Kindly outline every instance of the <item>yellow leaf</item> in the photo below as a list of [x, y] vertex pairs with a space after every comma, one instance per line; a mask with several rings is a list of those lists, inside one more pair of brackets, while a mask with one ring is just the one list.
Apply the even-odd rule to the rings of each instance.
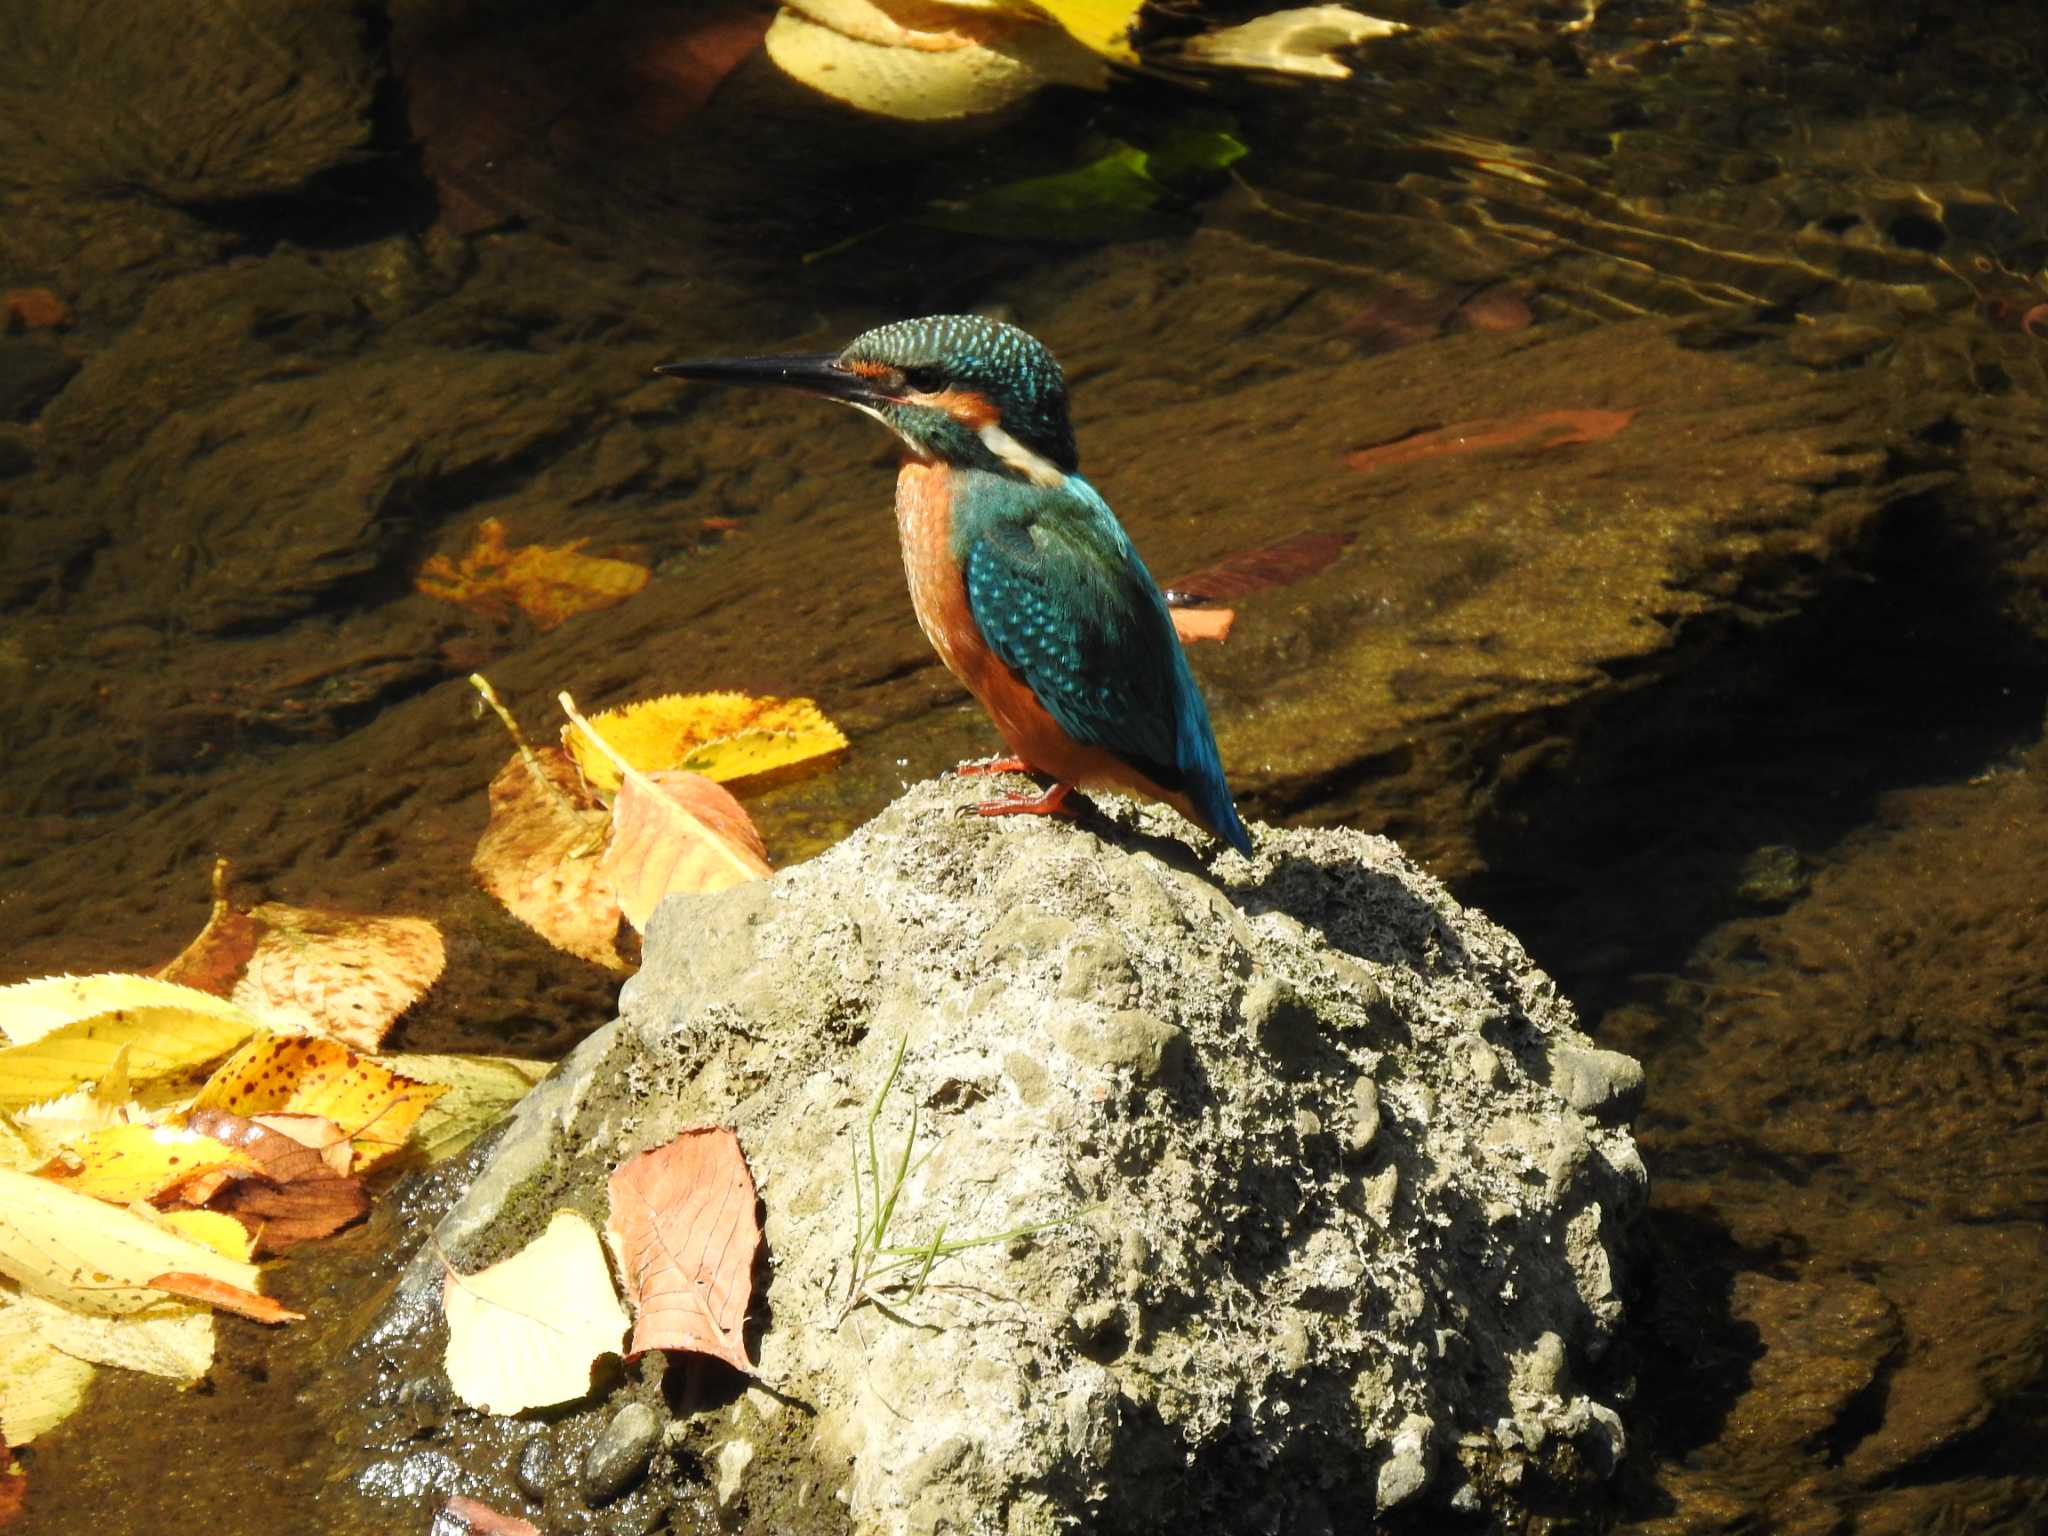
[[88, 1133], [65, 1145], [61, 1159], [40, 1171], [43, 1176], [71, 1190], [124, 1205], [137, 1200], [151, 1201], [200, 1175], [224, 1169], [258, 1172], [262, 1166], [248, 1153], [198, 1133], [171, 1125], [121, 1124]]
[[453, 1155], [511, 1111], [528, 1091], [552, 1070], [554, 1063], [514, 1058], [420, 1054], [394, 1054], [377, 1058], [388, 1069], [420, 1081], [445, 1085], [449, 1092], [426, 1108], [414, 1124], [408, 1150], [431, 1164]]
[[16, 1298], [0, 1292], [0, 1443], [17, 1447], [26, 1444], [63, 1421], [80, 1403], [93, 1371], [92, 1366], [58, 1350], [41, 1337], [37, 1318]]
[[[846, 738], [809, 698], [757, 698], [733, 691], [686, 695], [672, 694], [599, 713], [587, 723], [621, 759], [644, 772], [678, 769], [699, 773], [722, 783], [739, 794], [833, 767], [848, 747]], [[571, 724], [563, 728], [563, 742], [591, 787], [606, 795], [618, 791], [621, 775], [584, 729]]]
[[504, 524], [494, 517], [480, 523], [471, 547], [457, 563], [444, 556], [431, 557], [420, 569], [414, 585], [425, 595], [451, 601], [495, 617], [506, 616], [515, 608], [527, 614], [540, 629], [550, 629], [573, 615], [618, 604], [642, 589], [651, 575], [646, 567], [627, 561], [580, 554], [585, 539], [555, 546], [507, 546]]
[[12, 1121], [35, 1155], [29, 1168], [40, 1167], [51, 1155], [78, 1138], [112, 1126], [148, 1122], [148, 1114], [132, 1101], [125, 1104], [111, 1103], [94, 1088], [82, 1088], [23, 1108], [14, 1113]]
[[447, 1092], [443, 1085], [421, 1083], [400, 1075], [334, 1041], [308, 1036], [263, 1035], [251, 1040], [217, 1070], [192, 1102], [193, 1109], [219, 1109], [247, 1117], [273, 1112], [319, 1115], [331, 1120], [350, 1138], [356, 1152], [351, 1170], [358, 1173], [397, 1152], [404, 1144], [423, 1109]]
[[205, 998], [208, 1007], [142, 1006], [102, 1013], [46, 1030], [31, 1042], [0, 1048], [0, 1108], [19, 1108], [57, 1097], [114, 1073], [126, 1047], [126, 1073], [137, 1083], [170, 1077], [208, 1064], [227, 1054], [257, 1028], [257, 1021], [245, 1011], [219, 999]]
[[90, 1364], [112, 1366], [169, 1378], [188, 1385], [203, 1377], [212, 1364], [215, 1346], [213, 1316], [209, 1308], [184, 1301], [164, 1300], [136, 1312], [114, 1316], [81, 1313], [34, 1296], [22, 1296], [16, 1304], [30, 1316], [44, 1342], [70, 1356]]
[[443, 1305], [449, 1336], [444, 1362], [452, 1385], [464, 1402], [485, 1413], [509, 1414], [570, 1401], [590, 1392], [592, 1364], [601, 1356], [621, 1351], [628, 1323], [595, 1230], [583, 1216], [564, 1210], [555, 1212], [543, 1234], [513, 1256], [474, 1275], [444, 1274]]
[[0, 1167], [30, 1172], [44, 1161], [44, 1157], [9, 1117], [0, 1113]]
[[90, 1022], [107, 1015], [141, 1009], [179, 1009], [257, 1028], [259, 1023], [237, 1004], [197, 989], [152, 977], [121, 973], [48, 977], [0, 988], [0, 1036], [15, 1047], [31, 1043], [67, 1026]]
[[208, 1210], [180, 1210], [158, 1213], [154, 1219], [158, 1225], [201, 1243], [233, 1260], [246, 1261], [252, 1257], [255, 1245], [255, 1234], [237, 1218], [224, 1212]]
[[1072, 37], [1097, 54], [1116, 63], [1135, 64], [1138, 57], [1129, 40], [1142, 8], [1142, 0], [1037, 0], [1032, 8], [1042, 12]]
[[246, 1289], [255, 1289], [258, 1271], [133, 1212], [63, 1188], [45, 1179], [0, 1169], [0, 1270], [25, 1290], [72, 1308], [103, 1314], [121, 1314], [163, 1303], [162, 1293], [149, 1287], [149, 1280], [168, 1271], [194, 1272]]

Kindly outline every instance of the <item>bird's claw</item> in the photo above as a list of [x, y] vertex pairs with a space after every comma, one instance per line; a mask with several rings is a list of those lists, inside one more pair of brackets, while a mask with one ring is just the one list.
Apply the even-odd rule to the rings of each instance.
[[998, 756], [985, 759], [964, 761], [956, 765], [955, 774], [963, 777], [999, 773], [1015, 773], [1030, 772], [1029, 765], [1019, 756]]

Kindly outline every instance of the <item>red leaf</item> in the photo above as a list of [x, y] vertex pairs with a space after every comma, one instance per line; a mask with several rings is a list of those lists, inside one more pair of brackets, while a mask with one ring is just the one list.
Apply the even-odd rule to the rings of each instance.
[[1351, 535], [1305, 531], [1272, 543], [1242, 551], [1167, 584], [1165, 596], [1170, 606], [1178, 608], [1237, 597], [1298, 582], [1330, 565], [1350, 541]]
[[476, 1500], [460, 1495], [451, 1495], [446, 1499], [438, 1512], [432, 1528], [432, 1536], [456, 1536], [456, 1532], [467, 1532], [474, 1536], [544, 1536], [540, 1529], [523, 1518], [504, 1515]]
[[610, 1177], [607, 1234], [623, 1268], [636, 1318], [627, 1360], [654, 1348], [708, 1353], [752, 1375], [742, 1331], [752, 1289], [752, 1266], [762, 1235], [755, 1215], [756, 1189], [735, 1133], [724, 1127], [696, 1127], [617, 1166]]
[[1629, 424], [1638, 410], [1568, 409], [1545, 411], [1515, 418], [1491, 418], [1455, 423], [1441, 428], [1419, 432], [1344, 455], [1346, 464], [1355, 470], [1366, 472], [1436, 457], [1525, 445], [1535, 450], [1601, 441], [1617, 434]]

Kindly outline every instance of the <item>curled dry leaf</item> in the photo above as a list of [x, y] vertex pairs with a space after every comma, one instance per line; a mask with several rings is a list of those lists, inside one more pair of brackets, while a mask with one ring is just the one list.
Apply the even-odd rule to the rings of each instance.
[[636, 1316], [628, 1359], [654, 1348], [707, 1353], [750, 1375], [743, 1325], [752, 1294], [752, 1267], [760, 1242], [755, 1185], [734, 1131], [721, 1127], [698, 1127], [621, 1163], [610, 1176], [607, 1235], [624, 1273]]
[[247, 912], [236, 911], [227, 895], [227, 861], [217, 859], [213, 873], [213, 909], [206, 926], [188, 947], [158, 972], [159, 977], [228, 998], [261, 1017], [270, 1030], [325, 1035], [364, 1050], [374, 1049], [392, 1025], [439, 977], [446, 959], [439, 928], [427, 920], [407, 917], [374, 917], [265, 902]]
[[551, 629], [573, 615], [616, 605], [642, 590], [651, 575], [647, 568], [632, 562], [581, 554], [585, 539], [554, 546], [508, 546], [503, 522], [489, 517], [478, 526], [471, 548], [457, 561], [435, 555], [422, 566], [414, 584], [421, 593], [463, 605], [491, 617], [506, 618], [515, 610], [523, 612], [541, 629]]
[[488, 1413], [509, 1414], [570, 1401], [590, 1392], [592, 1364], [603, 1355], [618, 1352], [628, 1325], [593, 1227], [574, 1211], [556, 1211], [542, 1235], [516, 1254], [473, 1275], [460, 1275], [451, 1267], [444, 1272], [443, 1305], [449, 1336], [444, 1362], [453, 1388], [466, 1404]]
[[472, 872], [487, 892], [555, 947], [619, 973], [629, 968], [616, 947], [621, 911], [599, 860], [610, 816], [584, 787], [569, 756], [554, 748], [515, 753], [490, 783], [490, 821], [472, 857]]
[[1344, 455], [1346, 464], [1356, 471], [1367, 472], [1439, 457], [1522, 446], [1537, 451], [1571, 445], [1598, 442], [1614, 436], [1627, 427], [1638, 411], [1631, 410], [1573, 409], [1543, 411], [1520, 417], [1478, 419], [1420, 432]]
[[[685, 695], [671, 694], [591, 716], [590, 724], [615, 755], [641, 771], [686, 770], [714, 779], [741, 795], [829, 769], [842, 758], [848, 745], [845, 737], [809, 698], [754, 697], [734, 691]], [[572, 724], [563, 728], [563, 742], [588, 784], [602, 795], [617, 791], [621, 780], [617, 769], [584, 729]]]

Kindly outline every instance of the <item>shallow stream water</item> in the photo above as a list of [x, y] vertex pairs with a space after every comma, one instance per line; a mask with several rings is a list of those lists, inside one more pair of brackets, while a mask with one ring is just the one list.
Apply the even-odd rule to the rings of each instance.
[[[1640, 1138], [1654, 1181], [1616, 1377], [1633, 1383], [1631, 1456], [1604, 1499], [1546, 1511], [1546, 1529], [2028, 1532], [2048, 1522], [2048, 878], [2048, 18], [2025, 3], [1402, 0], [1376, 9], [1413, 25], [1339, 83], [1134, 77], [1101, 96], [1060, 90], [978, 128], [887, 126], [813, 98], [751, 54], [705, 100], [675, 60], [745, 6], [245, 7], [197, 42], [51, 0], [0, 21], [0, 290], [22, 295], [0, 340], [0, 930], [6, 979], [157, 964], [203, 923], [216, 853], [246, 898], [431, 916], [449, 936], [448, 975], [395, 1038], [406, 1048], [556, 1056], [611, 1015], [616, 978], [551, 950], [473, 887], [468, 865], [507, 740], [463, 679], [482, 668], [540, 737], [564, 687], [586, 708], [707, 687], [815, 696], [853, 741], [846, 764], [753, 806], [778, 863], [824, 848], [910, 783], [995, 746], [912, 623], [887, 508], [893, 451], [869, 422], [804, 401], [681, 390], [648, 369], [693, 354], [826, 348], [898, 315], [983, 308], [1034, 330], [1066, 364], [1084, 465], [1164, 579], [1305, 529], [1349, 539], [1328, 569], [1244, 602], [1231, 638], [1192, 653], [1247, 815], [1387, 831], [1524, 939], [1601, 1040], [1647, 1064]], [[83, 1414], [30, 1450], [27, 1531], [318, 1529], [353, 1496], [307, 1402], [388, 1264], [377, 1221], [274, 1277], [317, 1321], [277, 1338], [228, 1322], [220, 1369], [199, 1393], [105, 1372]], [[654, 572], [631, 601], [548, 628], [421, 595], [414, 575], [493, 516], [516, 544], [583, 541]], [[1094, 162], [1119, 143], [1156, 156], [1159, 196], [1053, 209], [976, 196]], [[1243, 157], [1165, 174], [1171, 148], [1225, 135]]]

